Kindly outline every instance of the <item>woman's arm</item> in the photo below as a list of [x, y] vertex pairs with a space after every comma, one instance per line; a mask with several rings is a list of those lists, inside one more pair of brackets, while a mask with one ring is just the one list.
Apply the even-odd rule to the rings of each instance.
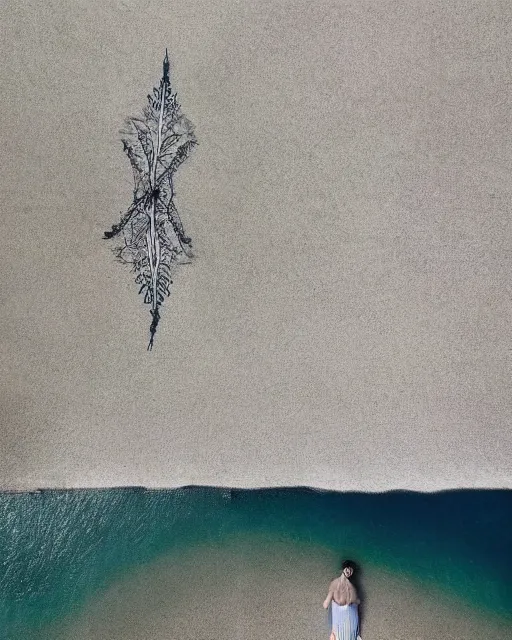
[[326, 610], [328, 608], [332, 600], [333, 596], [333, 590], [334, 592], [332, 585], [331, 586], [327, 596], [323, 604], [323, 606]]

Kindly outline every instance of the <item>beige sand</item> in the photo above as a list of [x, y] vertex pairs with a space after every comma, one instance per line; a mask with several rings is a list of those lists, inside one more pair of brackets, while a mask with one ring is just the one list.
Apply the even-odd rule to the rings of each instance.
[[[2, 0], [1, 180], [0, 487], [148, 485], [170, 487], [188, 483], [234, 486], [296, 485], [366, 490], [512, 486], [512, 414], [510, 364], [510, 234], [512, 179], [510, 111], [512, 103], [510, 27], [512, 3], [500, 0], [100, 0]], [[173, 80], [185, 112], [196, 125], [200, 146], [177, 176], [177, 202], [198, 258], [177, 277], [175, 290], [164, 311], [154, 353], [146, 353], [149, 316], [128, 270], [115, 263], [102, 234], [130, 202], [133, 178], [116, 133], [127, 115], [138, 114], [159, 74], [165, 46], [170, 50]]]
[[[326, 614], [322, 607], [325, 591], [337, 559], [321, 549], [273, 541], [262, 551], [261, 540], [255, 539], [251, 542], [235, 543], [231, 549], [220, 549], [214, 545], [199, 549], [178, 560], [163, 560], [119, 581], [104, 594], [89, 604], [78, 618], [48, 630], [48, 640], [272, 640], [327, 640]], [[511, 631], [498, 622], [484, 621], [477, 610], [466, 608], [459, 603], [442, 601], [434, 589], [421, 588], [412, 581], [367, 568], [364, 582], [366, 599], [363, 640], [511, 640]]]

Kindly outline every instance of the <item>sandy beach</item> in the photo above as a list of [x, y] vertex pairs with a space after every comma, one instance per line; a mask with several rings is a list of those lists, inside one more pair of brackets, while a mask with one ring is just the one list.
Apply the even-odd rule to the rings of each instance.
[[[193, 485], [240, 487], [306, 486], [343, 491], [435, 490], [512, 487], [509, 340], [511, 252], [505, 244], [510, 217], [511, 172], [510, 123], [512, 49], [508, 30], [512, 13], [510, 2], [422, 0], [172, 0], [101, 0], [44, 2], [8, 0], [5, 5], [1, 144], [7, 159], [1, 184], [3, 221], [0, 243], [5, 270], [1, 336], [0, 488], [145, 486], [159, 489]], [[157, 346], [147, 355], [148, 314], [130, 274], [116, 262], [102, 236], [132, 199], [132, 173], [117, 133], [126, 117], [139, 114], [160, 75], [165, 48], [169, 49], [172, 80], [184, 112], [195, 125], [200, 147], [177, 173], [177, 205], [197, 258], [180, 272], [164, 310]], [[37, 123], [37, 154], [26, 133]]]
[[[120, 579], [101, 595], [89, 601], [80, 613], [34, 637], [52, 640], [226, 640], [274, 639], [307, 640], [328, 638], [326, 613], [321, 605], [337, 559], [331, 552], [319, 547], [253, 537], [222, 546], [213, 544], [198, 547], [178, 557], [163, 558]], [[362, 640], [477, 640], [506, 640], [512, 638], [512, 632], [503, 621], [487, 619], [481, 611], [447, 599], [439, 593], [410, 579], [365, 566]]]

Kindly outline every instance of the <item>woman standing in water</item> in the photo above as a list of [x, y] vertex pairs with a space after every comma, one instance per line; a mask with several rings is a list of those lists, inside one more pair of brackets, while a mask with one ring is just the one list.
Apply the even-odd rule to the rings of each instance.
[[356, 590], [350, 579], [354, 572], [355, 566], [351, 561], [345, 560], [342, 565], [342, 571], [341, 576], [331, 582], [328, 594], [323, 604], [326, 610], [331, 604], [332, 622], [331, 635], [330, 640], [357, 640], [359, 631], [359, 619], [358, 606], [360, 603]]

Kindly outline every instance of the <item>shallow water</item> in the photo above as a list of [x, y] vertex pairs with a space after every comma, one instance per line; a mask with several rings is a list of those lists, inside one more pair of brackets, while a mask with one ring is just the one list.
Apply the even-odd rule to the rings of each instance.
[[244, 490], [188, 488], [169, 491], [130, 489], [63, 491], [0, 495], [1, 590], [0, 637], [11, 640], [119, 638], [202, 638], [206, 640], [258, 637], [324, 638], [327, 620], [321, 606], [327, 584], [337, 571], [342, 558], [349, 555], [364, 568], [360, 577], [364, 597], [363, 620], [364, 637], [432, 639], [434, 628], [446, 638], [472, 639], [486, 630], [486, 638], [511, 639], [510, 550], [512, 522], [512, 491], [458, 491], [435, 494], [394, 493], [382, 494], [339, 494], [302, 489]]

